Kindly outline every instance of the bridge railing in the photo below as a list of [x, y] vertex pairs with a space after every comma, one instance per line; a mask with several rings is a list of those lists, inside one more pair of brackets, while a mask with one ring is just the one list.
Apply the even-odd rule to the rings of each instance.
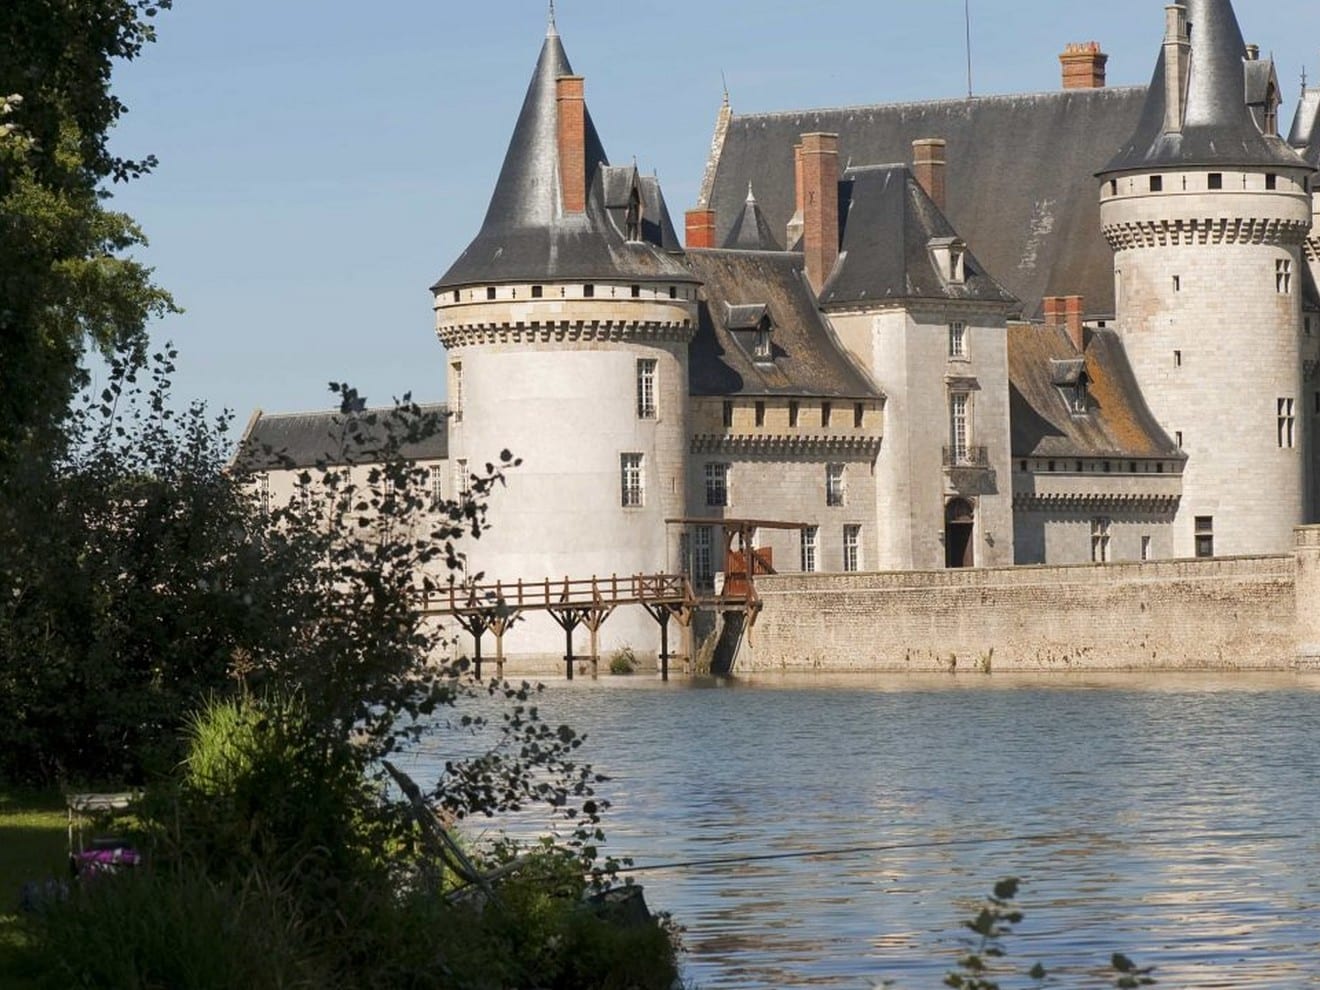
[[676, 603], [694, 601], [694, 595], [686, 576], [679, 574], [623, 575], [582, 579], [553, 579], [475, 584], [454, 584], [425, 593], [425, 608], [429, 612], [461, 612], [504, 608], [515, 610], [603, 607], [636, 603]]

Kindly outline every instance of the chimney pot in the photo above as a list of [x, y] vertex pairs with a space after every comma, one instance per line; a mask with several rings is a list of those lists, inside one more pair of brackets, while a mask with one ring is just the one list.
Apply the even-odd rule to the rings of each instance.
[[556, 79], [557, 114], [558, 120], [557, 132], [562, 203], [565, 214], [580, 214], [586, 211], [586, 142], [585, 79], [580, 76], [566, 76]]
[[946, 207], [946, 178], [947, 142], [943, 139], [935, 138], [917, 139], [913, 144], [913, 173], [918, 182], [942, 213]]
[[1106, 67], [1109, 56], [1102, 51], [1100, 45], [1094, 41], [1080, 43], [1069, 43], [1059, 58], [1062, 69], [1062, 84], [1064, 89], [1087, 89], [1104, 88], [1106, 84]]
[[802, 135], [803, 214], [804, 224], [803, 237], [807, 280], [817, 294], [821, 292], [837, 261], [839, 252], [839, 191], [838, 134], [811, 133]]

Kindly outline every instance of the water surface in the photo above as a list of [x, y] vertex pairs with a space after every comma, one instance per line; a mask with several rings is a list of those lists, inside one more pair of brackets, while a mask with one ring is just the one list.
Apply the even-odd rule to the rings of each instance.
[[[1320, 677], [1281, 675], [1055, 675], [1050, 677], [961, 675], [944, 677], [804, 676], [661, 684], [643, 677], [548, 683], [541, 714], [589, 733], [583, 757], [607, 775], [609, 851], [655, 869], [637, 873], [653, 908], [669, 911], [687, 930], [686, 976], [702, 988], [869, 987], [891, 978], [899, 988], [937, 988], [959, 950], [959, 922], [997, 878], [1019, 875], [1026, 918], [1008, 944], [1011, 960], [1043, 963], [1068, 987], [1113, 985], [1102, 973], [1113, 950], [1156, 966], [1161, 986], [1320, 988]], [[433, 768], [446, 743], [437, 738], [417, 769]], [[753, 859], [831, 850], [853, 850], [835, 855]]]

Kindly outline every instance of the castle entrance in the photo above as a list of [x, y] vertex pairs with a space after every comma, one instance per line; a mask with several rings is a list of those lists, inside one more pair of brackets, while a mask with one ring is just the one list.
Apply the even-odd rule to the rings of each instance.
[[945, 514], [945, 532], [946, 568], [970, 568], [975, 566], [974, 555], [975, 508], [967, 499], [957, 498], [947, 503]]

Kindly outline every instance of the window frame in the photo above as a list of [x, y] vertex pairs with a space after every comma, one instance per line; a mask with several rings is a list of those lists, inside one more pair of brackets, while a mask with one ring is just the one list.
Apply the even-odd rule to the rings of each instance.
[[819, 569], [819, 526], [806, 526], [800, 532], [800, 572], [805, 573], [817, 573]]
[[825, 489], [825, 503], [828, 508], [840, 508], [847, 505], [847, 465], [843, 462], [828, 462], [826, 466]]
[[639, 509], [645, 507], [645, 454], [640, 452], [620, 452], [620, 487], [621, 507], [627, 509]]
[[843, 572], [848, 573], [860, 573], [862, 562], [862, 555], [861, 524], [852, 523], [843, 525]]
[[730, 483], [731, 465], [727, 462], [712, 462], [704, 463], [703, 474], [706, 506], [712, 508], [728, 508], [731, 503]]
[[636, 362], [635, 382], [636, 386], [636, 411], [638, 420], [658, 420], [658, 410], [656, 385], [658, 376], [658, 360], [653, 358], [639, 358]]

